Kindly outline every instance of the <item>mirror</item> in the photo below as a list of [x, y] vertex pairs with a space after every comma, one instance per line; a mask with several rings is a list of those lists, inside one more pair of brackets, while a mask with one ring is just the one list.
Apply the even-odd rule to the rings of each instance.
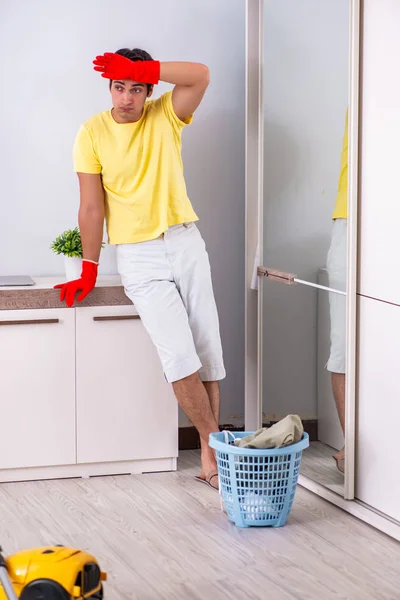
[[276, 421], [288, 414], [299, 414], [310, 437], [310, 448], [304, 452], [301, 473], [341, 495], [345, 492], [343, 467], [345, 386], [347, 243], [347, 119], [349, 64], [349, 0], [269, 0], [264, 2], [263, 92], [264, 96], [263, 230], [263, 251], [260, 260], [262, 266], [293, 274], [303, 283], [284, 285], [264, 277], [262, 281], [263, 343], [262, 396], [264, 425]]

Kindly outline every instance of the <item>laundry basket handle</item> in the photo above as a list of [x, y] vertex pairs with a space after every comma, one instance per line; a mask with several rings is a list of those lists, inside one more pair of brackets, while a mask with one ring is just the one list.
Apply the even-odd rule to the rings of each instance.
[[224, 437], [224, 442], [227, 444], [229, 444], [229, 436], [231, 436], [233, 441], [237, 440], [236, 439], [235, 435], [230, 431], [229, 430], [225, 430], [223, 431]]

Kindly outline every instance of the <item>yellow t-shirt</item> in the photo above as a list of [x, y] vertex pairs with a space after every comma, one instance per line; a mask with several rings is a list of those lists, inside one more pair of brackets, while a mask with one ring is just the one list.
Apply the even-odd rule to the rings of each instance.
[[338, 186], [338, 193], [336, 198], [336, 202], [333, 214], [332, 219], [342, 218], [346, 219], [348, 214], [347, 209], [348, 211], [348, 110], [346, 110], [345, 129], [342, 148], [341, 159], [341, 168]]
[[84, 173], [101, 174], [105, 195], [105, 210], [108, 239], [110, 244], [134, 243], [155, 239], [170, 227], [174, 225], [198, 220], [187, 194], [183, 171], [181, 134], [184, 127], [192, 121], [192, 116], [183, 122], [175, 114], [172, 103], [172, 92], [168, 91], [158, 99], [146, 101], [142, 117], [135, 123], [119, 124], [112, 118], [111, 109], [95, 115], [80, 127], [74, 145], [73, 153], [74, 171]]

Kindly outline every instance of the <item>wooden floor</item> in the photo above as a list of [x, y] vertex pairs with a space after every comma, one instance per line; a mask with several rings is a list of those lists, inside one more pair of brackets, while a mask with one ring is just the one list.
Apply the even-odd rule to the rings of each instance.
[[320, 442], [311, 442], [309, 447], [303, 453], [301, 468], [301, 473], [304, 475], [326, 487], [343, 497], [344, 495], [344, 475], [339, 472], [332, 457], [337, 451]]
[[146, 475], [7, 484], [0, 485], [0, 542], [8, 554], [24, 547], [58, 543], [75, 546], [91, 551], [110, 576], [105, 588], [105, 598], [111, 600], [296, 600], [398, 600], [400, 596], [400, 544], [299, 487], [293, 509], [286, 526], [280, 529], [237, 529], [220, 510], [219, 494], [192, 478], [198, 471], [198, 454], [192, 450], [181, 454], [178, 472]]

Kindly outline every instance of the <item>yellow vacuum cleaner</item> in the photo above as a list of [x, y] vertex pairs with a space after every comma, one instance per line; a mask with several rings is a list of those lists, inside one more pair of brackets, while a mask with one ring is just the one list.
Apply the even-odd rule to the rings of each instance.
[[86, 599], [103, 600], [103, 587], [102, 583], [107, 577], [106, 573], [102, 572], [95, 558], [91, 555], [83, 551], [58, 545], [21, 551], [11, 556], [4, 558], [0, 551], [0, 600], [82, 600]]

